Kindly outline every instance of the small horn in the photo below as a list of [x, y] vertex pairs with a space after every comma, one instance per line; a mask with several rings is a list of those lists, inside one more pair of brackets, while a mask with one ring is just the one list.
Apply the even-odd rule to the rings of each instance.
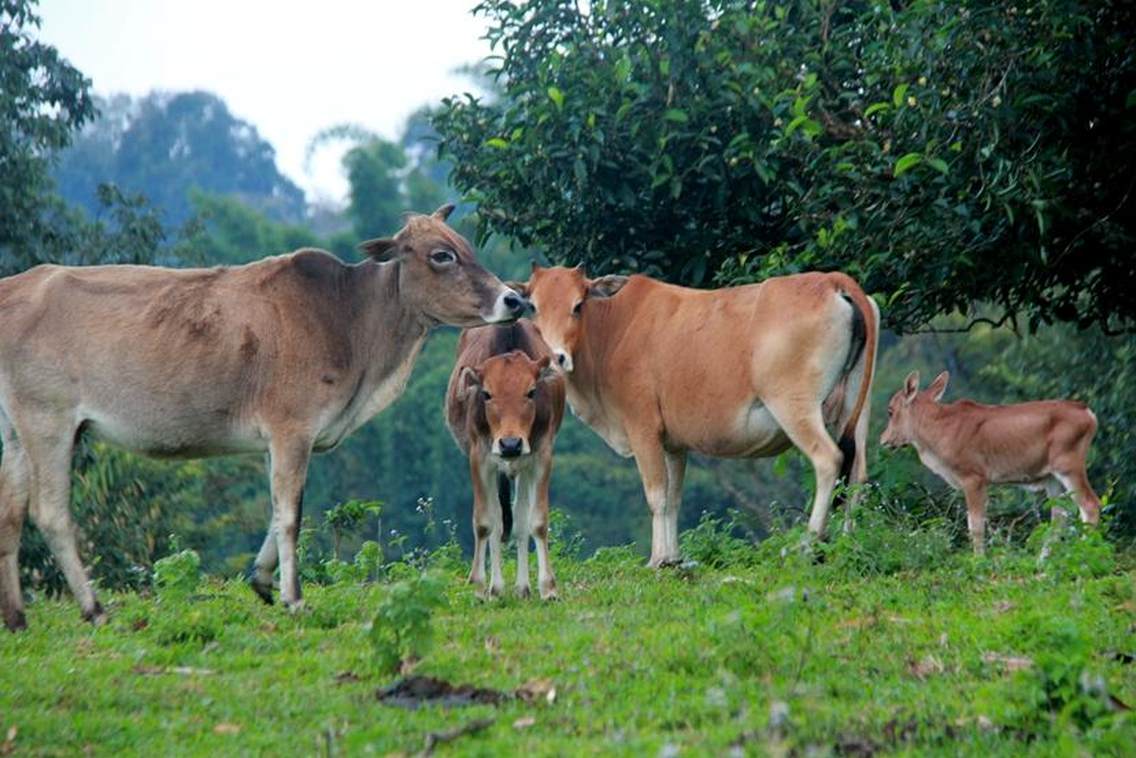
[[441, 221], [445, 222], [456, 207], [453, 203], [446, 203], [437, 209], [432, 215], [432, 217]]

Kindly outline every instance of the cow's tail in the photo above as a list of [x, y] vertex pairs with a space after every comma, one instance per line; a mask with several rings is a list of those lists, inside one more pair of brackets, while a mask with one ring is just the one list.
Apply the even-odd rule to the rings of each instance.
[[503, 528], [502, 541], [507, 542], [511, 534], [513, 522], [512, 503], [512, 481], [504, 472], [498, 472], [498, 498], [501, 510]]
[[863, 372], [856, 400], [838, 442], [843, 458], [839, 477], [846, 483], [850, 481], [857, 453], [855, 434], [858, 423], [866, 405], [873, 380], [879, 332], [878, 313], [863, 290], [848, 277], [840, 288], [841, 294], [852, 306], [852, 342], [845, 371], [845, 376], [855, 369], [859, 361], [863, 359]]

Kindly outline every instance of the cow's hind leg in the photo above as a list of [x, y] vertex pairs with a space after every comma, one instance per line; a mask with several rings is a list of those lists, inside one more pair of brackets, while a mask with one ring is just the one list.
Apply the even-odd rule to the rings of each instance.
[[815, 495], [808, 526], [811, 535], [823, 539], [825, 535], [831, 501], [843, 459], [843, 454], [826, 429], [819, 403], [800, 402], [796, 403], [779, 403], [776, 407], [771, 404], [767, 407], [790, 440], [809, 460], [815, 472]]
[[681, 506], [684, 480], [687, 460], [687, 455], [685, 451], [674, 452], [666, 451], [665, 460], [667, 476], [665, 532], [664, 536], [667, 554], [676, 558], [680, 556], [678, 529], [679, 514]]
[[13, 632], [27, 627], [19, 578], [18, 555], [22, 531], [28, 507], [30, 471], [27, 454], [0, 410], [0, 430], [3, 446], [0, 463], [0, 612], [7, 628]]
[[270, 531], [275, 533], [280, 571], [280, 597], [285, 606], [291, 610], [299, 609], [302, 605], [301, 591], [296, 560], [296, 545], [301, 521], [303, 493], [311, 451], [311, 442], [303, 436], [290, 434], [276, 434], [270, 442], [270, 467], [273, 513], [273, 523]]
[[253, 590], [265, 603], [270, 605], [274, 603], [273, 590], [273, 577], [279, 562], [279, 554], [276, 533], [270, 522], [266, 537], [255, 559], [253, 574], [250, 585]]
[[[75, 436], [75, 428], [56, 429], [54, 434], [40, 436], [34, 442], [25, 435], [20, 435], [29, 456], [33, 472], [31, 484], [30, 515], [33, 522], [41, 532], [80, 607], [84, 620], [98, 624], [104, 620], [104, 611], [95, 596], [77, 550], [77, 532], [70, 514], [70, 468]], [[39, 430], [45, 429], [47, 424], [41, 423], [34, 426]]]
[[1073, 494], [1079, 508], [1082, 522], [1093, 525], [1098, 524], [1101, 502], [1089, 482], [1086, 471], [1082, 466], [1064, 473], [1055, 474], [1057, 478], [1065, 489]]

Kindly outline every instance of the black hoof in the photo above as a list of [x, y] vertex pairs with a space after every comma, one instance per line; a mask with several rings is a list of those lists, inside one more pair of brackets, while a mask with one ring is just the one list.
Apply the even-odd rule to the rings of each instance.
[[271, 585], [264, 585], [254, 580], [250, 582], [251, 588], [264, 603], [271, 606], [274, 602], [273, 589]]
[[5, 625], [10, 632], [19, 632], [27, 629], [27, 622], [25, 613], [22, 611], [16, 611], [14, 612], [5, 614]]
[[92, 608], [82, 613], [83, 620], [94, 625], [101, 625], [105, 620], [105, 613], [103, 608], [100, 603], [96, 601], [92, 607]]

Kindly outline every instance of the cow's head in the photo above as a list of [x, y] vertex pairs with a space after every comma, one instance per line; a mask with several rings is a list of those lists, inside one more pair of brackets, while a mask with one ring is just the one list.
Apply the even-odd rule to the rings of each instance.
[[521, 295], [508, 287], [479, 264], [469, 243], [445, 223], [454, 206], [448, 203], [430, 215], [415, 214], [408, 218], [406, 225], [393, 237], [369, 240], [360, 244], [359, 249], [378, 263], [397, 265], [400, 297], [435, 323], [469, 327], [512, 321], [524, 314], [527, 304]]
[[534, 308], [532, 321], [552, 351], [558, 368], [565, 372], [571, 372], [574, 367], [574, 356], [580, 340], [583, 319], [587, 313], [589, 301], [614, 296], [627, 282], [629, 277], [617, 275], [588, 279], [582, 267], [570, 268], [560, 267], [544, 268], [534, 265], [529, 283], [519, 286]]
[[879, 440], [882, 446], [894, 448], [912, 443], [916, 432], [914, 412], [921, 404], [938, 403], [945, 391], [950, 374], [944, 370], [923, 392], [919, 391], [919, 372], [913, 371], [907, 376], [903, 387], [893, 395], [888, 404], [888, 423]]
[[523, 351], [515, 350], [506, 354], [490, 357], [475, 368], [467, 367], [463, 369], [461, 380], [462, 391], [469, 397], [477, 396], [477, 400], [484, 409], [484, 416], [488, 428], [492, 454], [506, 459], [515, 458], [531, 453], [531, 442], [538, 404], [545, 382], [556, 379], [556, 373], [550, 366], [550, 359], [546, 356], [534, 362]]

